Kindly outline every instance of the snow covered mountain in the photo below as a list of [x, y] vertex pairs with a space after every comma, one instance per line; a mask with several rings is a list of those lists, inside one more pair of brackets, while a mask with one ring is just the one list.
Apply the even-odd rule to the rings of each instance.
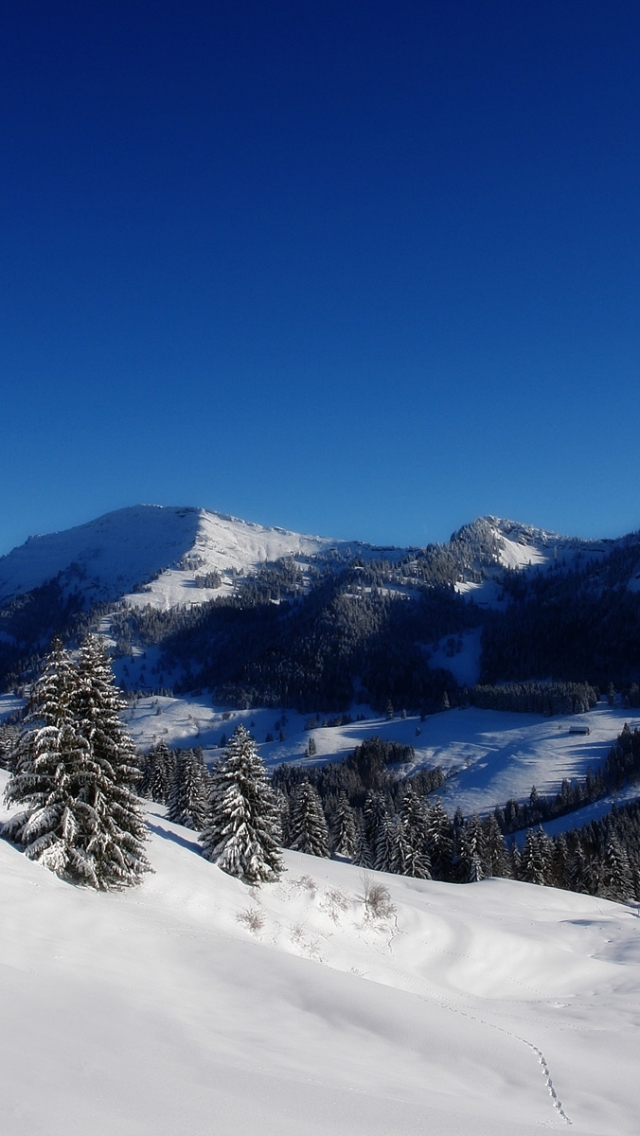
[[[56, 578], [66, 593], [81, 592], [88, 603], [125, 598], [132, 605], [149, 604], [164, 610], [180, 604], [202, 603], [214, 594], [229, 594], [238, 578], [243, 578], [267, 563], [290, 557], [301, 564], [342, 565], [350, 559], [398, 561], [415, 550], [377, 547], [360, 542], [335, 541], [330, 538], [294, 533], [281, 528], [270, 528], [204, 509], [138, 505], [118, 510], [66, 531], [32, 537], [0, 559], [0, 606]], [[506, 568], [524, 568], [573, 557], [580, 552], [601, 553], [614, 542], [582, 541], [491, 516], [476, 520], [453, 534], [448, 547], [460, 558], [461, 576], [479, 574], [489, 578]], [[481, 586], [479, 581], [460, 579], [460, 590], [473, 591]]]
[[304, 712], [346, 710], [357, 699], [380, 709], [391, 699], [399, 706], [428, 713], [457, 698], [465, 685], [550, 678], [629, 688], [640, 681], [640, 655], [633, 627], [640, 622], [640, 546], [637, 533], [616, 541], [584, 541], [491, 516], [481, 518], [455, 532], [448, 543], [420, 548], [387, 548], [289, 532], [194, 508], [134, 506], [66, 531], [32, 538], [0, 559], [0, 682], [17, 687], [57, 632], [73, 639], [99, 620], [122, 661], [117, 677], [130, 690], [209, 688], [222, 703], [295, 707]]
[[[164, 610], [185, 603], [197, 603], [231, 591], [236, 577], [244, 577], [265, 563], [289, 557], [330, 562], [338, 553], [341, 559], [356, 557], [389, 554], [358, 542], [337, 542], [328, 538], [296, 534], [281, 528], [270, 528], [204, 509], [140, 505], [114, 511], [90, 522], [59, 533], [31, 537], [22, 545], [0, 558], [0, 605], [57, 578], [66, 592], [80, 591], [90, 602], [115, 600], [125, 596], [131, 604], [150, 604]], [[199, 581], [213, 575], [222, 577], [216, 586], [198, 586]], [[145, 588], [141, 594], [131, 594], [138, 588]]]

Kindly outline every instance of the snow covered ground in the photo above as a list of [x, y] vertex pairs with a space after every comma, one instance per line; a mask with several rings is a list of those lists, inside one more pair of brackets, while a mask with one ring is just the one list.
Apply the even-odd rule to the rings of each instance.
[[[265, 710], [230, 710], [213, 706], [204, 699], [178, 699], [155, 697], [141, 699], [126, 712], [127, 727], [141, 750], [163, 739], [170, 746], [203, 745], [208, 760], [216, 759], [223, 734], [228, 739], [238, 722], [249, 728], [259, 744], [261, 755], [269, 767], [287, 761], [303, 762], [310, 736], [314, 738], [317, 751], [314, 761], [339, 760], [368, 738], [375, 736], [415, 746], [417, 768], [441, 765], [450, 778], [440, 792], [450, 816], [459, 805], [465, 815], [486, 811], [510, 798], [527, 799], [534, 783], [541, 794], [556, 794], [563, 779], [583, 777], [589, 764], [594, 768], [604, 759], [626, 721], [632, 728], [640, 727], [639, 711], [611, 708], [603, 700], [591, 711], [583, 715], [550, 717], [475, 709], [453, 710], [429, 716], [423, 722], [416, 716], [388, 720], [375, 715], [366, 707], [353, 707], [353, 715], [366, 711], [365, 720], [342, 726], [320, 726], [310, 731], [304, 728], [310, 719], [293, 711]], [[577, 724], [590, 727], [590, 735], [572, 735], [569, 729]], [[265, 744], [267, 733], [273, 734], [274, 741]], [[281, 729], [286, 740], [278, 740]]]
[[[510, 799], [527, 800], [534, 783], [540, 794], [554, 795], [564, 779], [583, 778], [588, 767], [597, 768], [626, 724], [640, 728], [640, 713], [636, 710], [612, 708], [603, 700], [586, 715], [551, 717], [472, 709], [447, 711], [421, 719], [415, 716], [386, 718], [375, 715], [368, 707], [354, 706], [351, 714], [364, 713], [364, 719], [344, 726], [322, 725], [322, 715], [316, 715], [317, 727], [306, 729], [312, 716], [274, 709], [233, 710], [212, 704], [205, 696], [177, 698], [155, 696], [138, 698], [124, 713], [125, 723], [138, 749], [144, 752], [163, 739], [169, 747], [201, 746], [209, 764], [221, 755], [220, 745], [242, 723], [255, 737], [262, 758], [270, 768], [283, 762], [310, 763], [340, 760], [366, 739], [376, 736], [415, 747], [416, 765], [404, 767], [403, 772], [441, 765], [448, 778], [439, 793], [450, 816], [459, 806], [465, 815], [486, 812]], [[550, 835], [577, 826], [604, 814], [614, 803], [638, 797], [638, 787], [633, 784], [620, 793], [545, 825]], [[23, 703], [11, 695], [0, 695], [0, 721]], [[577, 724], [590, 727], [589, 735], [572, 735], [569, 730]], [[316, 754], [310, 758], [306, 753], [310, 738], [315, 740]]]
[[640, 920], [632, 909], [589, 897], [502, 880], [461, 887], [370, 873], [388, 888], [395, 909], [380, 920], [366, 915], [363, 871], [348, 865], [286, 852], [287, 872], [280, 882], [251, 890], [201, 858], [194, 834], [167, 821], [161, 806], [151, 806], [149, 856], [156, 870], [138, 889], [105, 895], [70, 887], [0, 840], [2, 1027], [0, 1034], [2, 1130], [7, 1136], [66, 1136], [70, 1132], [91, 1132], [92, 1136], [159, 1136], [261, 1133], [265, 1136], [400, 1136], [525, 1136], [568, 1128], [582, 1136], [635, 1136], [638, 1130], [636, 1085], [640, 1051]]

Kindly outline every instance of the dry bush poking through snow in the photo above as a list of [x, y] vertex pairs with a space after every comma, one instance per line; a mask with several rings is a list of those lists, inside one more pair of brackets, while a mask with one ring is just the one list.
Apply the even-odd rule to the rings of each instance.
[[390, 918], [395, 914], [396, 908], [392, 901], [389, 890], [383, 885], [364, 876], [364, 893], [365, 917], [372, 919], [377, 919], [381, 920]]
[[265, 915], [258, 907], [248, 908], [238, 913], [236, 917], [237, 921], [246, 926], [251, 932], [256, 933], [263, 928], [265, 921]]
[[298, 881], [300, 887], [306, 887], [308, 892], [315, 892], [317, 885], [314, 878], [312, 880], [310, 876], [300, 876], [300, 879]]
[[341, 912], [347, 911], [348, 903], [342, 892], [338, 889], [334, 888], [330, 888], [325, 893], [320, 905], [323, 910], [327, 911], [334, 922], [337, 923]]

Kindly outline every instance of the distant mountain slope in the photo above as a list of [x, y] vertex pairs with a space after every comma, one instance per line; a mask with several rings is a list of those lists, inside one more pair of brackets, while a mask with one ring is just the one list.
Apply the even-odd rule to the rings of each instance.
[[[293, 533], [281, 528], [270, 528], [205, 509], [139, 505], [108, 513], [91, 522], [60, 532], [32, 537], [0, 559], [0, 605], [58, 578], [65, 591], [80, 591], [89, 602], [112, 601], [126, 595], [132, 604], [151, 604], [164, 610], [182, 603], [204, 602], [216, 588], [198, 587], [196, 580], [213, 573], [223, 574], [222, 588], [236, 576], [243, 577], [267, 563], [289, 557], [331, 559], [339, 554], [341, 560], [357, 556], [389, 555], [394, 550], [380, 550], [359, 542], [337, 542], [329, 538]], [[140, 600], [129, 593], [143, 585], [145, 590]]]
[[121, 679], [132, 689], [211, 689], [227, 704], [296, 707], [305, 711], [346, 710], [356, 700], [428, 712], [464, 699], [463, 685], [552, 679], [628, 689], [640, 681], [640, 546], [637, 533], [614, 541], [584, 541], [492, 516], [479, 518], [455, 532], [446, 544], [407, 549], [387, 548], [294, 533], [195, 508], [135, 506], [61, 533], [33, 538], [0, 560], [0, 680], [17, 685], [28, 675], [56, 632], [73, 637], [99, 618], [123, 660]]
[[326, 538], [302, 536], [279, 528], [268, 528], [202, 509], [139, 505], [112, 512], [86, 524], [58, 533], [32, 537], [24, 544], [0, 559], [0, 604], [58, 577], [68, 590], [78, 589], [92, 601], [117, 599], [164, 572], [171, 574], [168, 580], [150, 587], [143, 600], [164, 607], [199, 598], [184, 593], [193, 588], [195, 574], [216, 571], [244, 574], [265, 562], [292, 555], [311, 556], [328, 551], [336, 543]]

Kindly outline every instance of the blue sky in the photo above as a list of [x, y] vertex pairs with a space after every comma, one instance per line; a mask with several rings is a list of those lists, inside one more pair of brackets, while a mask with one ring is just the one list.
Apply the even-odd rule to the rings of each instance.
[[493, 513], [584, 536], [616, 535], [640, 527], [638, 435], [640, 360], [640, 10], [635, 2], [446, 0], [154, 0], [28, 0], [6, 0], [0, 12], [0, 374], [3, 388], [1, 554], [34, 533], [62, 529], [134, 502], [197, 505], [297, 530], [399, 545], [441, 540], [476, 515]]

